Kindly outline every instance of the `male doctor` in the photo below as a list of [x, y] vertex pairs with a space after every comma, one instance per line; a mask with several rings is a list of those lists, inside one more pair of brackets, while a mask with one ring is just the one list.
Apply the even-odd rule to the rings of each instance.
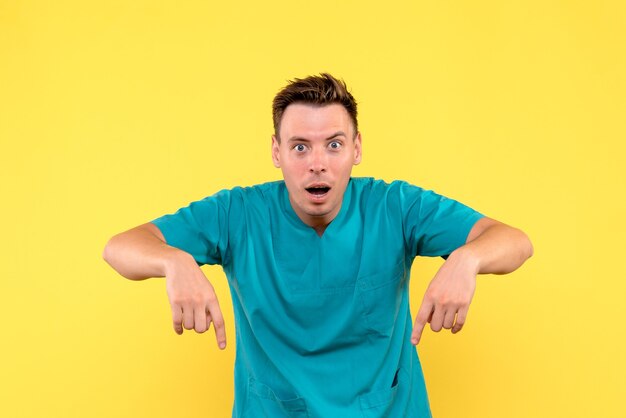
[[[292, 81], [277, 94], [273, 102], [274, 134], [272, 138], [272, 163], [282, 170], [284, 180], [223, 191], [113, 237], [104, 248], [104, 259], [124, 277], [134, 280], [165, 276], [175, 332], [182, 335], [183, 329], [204, 333], [213, 324], [219, 348], [226, 348], [224, 322], [215, 292], [199, 266], [205, 264], [221, 264], [229, 283], [234, 309], [237, 340], [233, 417], [345, 417], [431, 417], [421, 366], [415, 348], [427, 323], [437, 332], [444, 328], [456, 333], [463, 328], [475, 288], [477, 274], [489, 273], [502, 274], [516, 270], [534, 251], [524, 232], [489, 218], [456, 201], [402, 181], [388, 183], [370, 178], [351, 178], [352, 167], [361, 161], [361, 135], [358, 130], [356, 102], [343, 82], [326, 73]], [[446, 259], [429, 285], [413, 324], [409, 308], [409, 275], [413, 260], [417, 256], [441, 256]]]

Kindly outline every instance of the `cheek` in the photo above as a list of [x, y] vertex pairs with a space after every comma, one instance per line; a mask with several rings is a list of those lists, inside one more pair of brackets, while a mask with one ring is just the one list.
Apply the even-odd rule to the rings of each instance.
[[299, 173], [304, 170], [306, 165], [303, 159], [296, 159], [292, 158], [290, 159], [288, 158], [283, 160], [283, 164], [282, 165], [285, 171], [290, 173], [295, 174]]
[[297, 179], [302, 176], [301, 174], [302, 168], [302, 164], [298, 164], [297, 162], [291, 161], [284, 161], [281, 165], [283, 176], [286, 182], [293, 183], [297, 182]]
[[354, 160], [351, 155], [341, 161], [341, 172], [344, 173], [350, 173], [352, 169]]

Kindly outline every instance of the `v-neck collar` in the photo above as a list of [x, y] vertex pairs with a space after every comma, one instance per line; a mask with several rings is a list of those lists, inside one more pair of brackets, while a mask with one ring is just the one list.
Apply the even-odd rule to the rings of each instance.
[[310, 231], [313, 235], [319, 239], [324, 239], [333, 228], [333, 225], [340, 224], [344, 217], [347, 210], [350, 205], [353, 179], [350, 177], [343, 196], [340, 209], [334, 219], [329, 223], [321, 236], [317, 232], [314, 228], [308, 225], [302, 221], [293, 208], [289, 199], [289, 193], [283, 180], [281, 188], [281, 209], [292, 225], [299, 229]]

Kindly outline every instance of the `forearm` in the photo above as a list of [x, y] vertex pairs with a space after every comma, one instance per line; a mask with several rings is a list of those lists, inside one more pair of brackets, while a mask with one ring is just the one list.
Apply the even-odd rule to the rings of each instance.
[[149, 224], [145, 224], [116, 235], [109, 240], [104, 249], [103, 258], [113, 268], [124, 277], [133, 280], [141, 280], [153, 277], [165, 277], [168, 264], [176, 258], [191, 258], [189, 254], [166, 244], [156, 226]]
[[493, 225], [484, 230], [478, 237], [455, 250], [450, 257], [461, 258], [474, 265], [477, 273], [507, 274], [513, 271], [520, 267], [533, 253], [533, 247], [527, 235], [520, 230], [504, 224]]

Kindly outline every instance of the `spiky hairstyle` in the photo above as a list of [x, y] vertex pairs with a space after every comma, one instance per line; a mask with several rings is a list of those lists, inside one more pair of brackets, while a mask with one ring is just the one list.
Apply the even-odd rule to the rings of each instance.
[[357, 104], [353, 96], [347, 89], [345, 82], [334, 77], [327, 73], [320, 73], [320, 76], [310, 76], [303, 79], [295, 78], [276, 95], [273, 101], [273, 124], [276, 137], [279, 138], [279, 132], [282, 116], [288, 105], [295, 103], [301, 103], [322, 106], [335, 103], [341, 104], [347, 111], [354, 125], [354, 136], [358, 132], [357, 113]]

